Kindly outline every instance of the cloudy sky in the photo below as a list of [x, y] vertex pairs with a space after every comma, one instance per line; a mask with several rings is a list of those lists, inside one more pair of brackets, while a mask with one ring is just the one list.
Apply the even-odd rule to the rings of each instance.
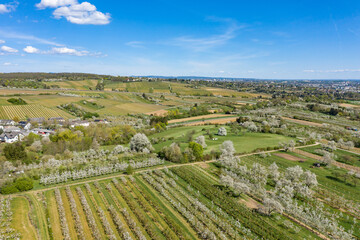
[[88, 0], [89, 2], [78, 0], [0, 0], [0, 72], [29, 71], [60, 72], [83, 72], [122, 75], [206, 76], [235, 77], [314, 79], [320, 78], [339, 79], [360, 79], [360, 1], [355, 0], [340, 1], [336, 0], [269, 1], [217, 0], [150, 0], [115, 1], [105, 0]]

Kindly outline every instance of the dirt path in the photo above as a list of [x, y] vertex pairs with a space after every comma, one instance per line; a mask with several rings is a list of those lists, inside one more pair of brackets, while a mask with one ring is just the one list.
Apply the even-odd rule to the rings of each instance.
[[[55, 189], [58, 188], [62, 188], [68, 186], [73, 186], [80, 185], [97, 181], [102, 181], [108, 179], [116, 178], [122, 176], [129, 176], [123, 173], [119, 173], [119, 174], [108, 176], [100, 177], [102, 178], [91, 179], [79, 182], [60, 185], [55, 186], [42, 189], [35, 190], [31, 190], [23, 193], [19, 193], [11, 195], [12, 196], [21, 196], [27, 193], [37, 193]], [[171, 165], [161, 166], [154, 168], [148, 169], [144, 169], [136, 171], [134, 172], [137, 173], [146, 172], [155, 170], [159, 169], [159, 170], [167, 168], [170, 168], [184, 166], [198, 165], [199, 164], [216, 162], [218, 160], [211, 160], [207, 161], [199, 162], [194, 162], [182, 164], [175, 164]], [[256, 152], [254, 153], [250, 153], [237, 155], [237, 156], [242, 157], [244, 157], [258, 154], [260, 154]], [[301, 146], [295, 147], [295, 149], [303, 148], [308, 147], [319, 145], [319, 143], [314, 143], [316, 144]], [[277, 152], [282, 150], [284, 149], [279, 149], [277, 150], [265, 151], [262, 153], [270, 153]]]
[[306, 161], [306, 159], [295, 156], [285, 153], [276, 153], [273, 155], [278, 156], [287, 160], [298, 162], [298, 161], [303, 162], [301, 161]]
[[[359, 167], [346, 164], [336, 161], [335, 161], [331, 164], [333, 165], [350, 171], [351, 170], [360, 173], [360, 169]], [[321, 160], [322, 158], [321, 156], [304, 151], [299, 149], [295, 149], [294, 153], [295, 152], [304, 156], [315, 159], [316, 160]]]
[[317, 123], [303, 120], [295, 119], [286, 117], [282, 117], [282, 119], [290, 121], [296, 123], [304, 125], [311, 126], [321, 127], [324, 126], [320, 123]]
[[212, 118], [223, 117], [229, 116], [230, 115], [222, 114], [207, 114], [209, 115], [204, 115], [193, 117], [178, 119], [174, 119], [167, 122], [170, 124], [174, 123], [185, 122], [195, 120], [199, 120]]

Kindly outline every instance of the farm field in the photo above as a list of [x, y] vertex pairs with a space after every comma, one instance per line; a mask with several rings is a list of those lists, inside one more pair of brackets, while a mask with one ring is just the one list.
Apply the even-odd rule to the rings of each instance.
[[47, 118], [54, 117], [63, 117], [67, 119], [72, 117], [71, 115], [59, 109], [53, 108], [55, 109], [45, 107], [40, 105], [13, 105], [11, 106], [0, 106], [0, 118], [3, 119], [13, 119], [14, 117], [18, 117], [19, 119], [23, 119], [41, 117]]
[[[23, 216], [21, 220], [17, 218], [17, 224], [16, 228], [22, 239], [40, 239], [40, 233], [46, 233], [42, 237], [58, 239], [68, 238], [76, 239], [194, 239], [215, 238], [240, 239], [244, 238], [289, 239], [319, 239], [315, 234], [295, 222], [292, 223], [298, 228], [297, 232], [282, 227], [282, 223], [289, 220], [285, 217], [278, 214], [268, 217], [255, 213], [239, 200], [228, 195], [222, 195], [218, 200], [210, 191], [218, 191], [216, 187], [217, 180], [196, 166], [186, 166], [145, 172], [129, 176], [114, 177], [113, 179], [101, 180], [78, 185], [34, 192], [25, 193], [26, 198], [22, 196], [13, 196], [10, 201], [14, 216]], [[45, 222], [29, 221], [28, 214], [34, 205], [40, 206], [41, 211], [33, 211], [32, 219], [49, 219]], [[231, 205], [237, 205], [236, 209], [230, 210]], [[20, 202], [22, 207], [16, 207]]]
[[229, 115], [225, 114], [208, 114], [210, 115], [205, 115], [193, 117], [178, 119], [174, 119], [167, 122], [170, 124], [178, 123], [182, 122], [186, 122], [190, 121], [206, 119], [213, 118], [225, 117], [229, 117]]
[[[262, 148], [273, 147], [278, 146], [279, 142], [284, 142], [289, 141], [293, 138], [286, 137], [281, 135], [271, 134], [258, 133], [244, 132], [238, 135], [233, 134], [230, 128], [226, 127], [228, 134], [227, 136], [220, 136], [216, 135], [219, 128], [213, 125], [205, 125], [203, 126], [189, 126], [183, 127], [171, 128], [165, 132], [159, 133], [151, 136], [151, 138], [157, 138], [159, 139], [164, 138], [165, 141], [153, 145], [156, 151], [161, 150], [164, 146], [168, 146], [173, 142], [178, 142], [181, 148], [185, 148], [187, 145], [186, 141], [187, 139], [187, 134], [194, 131], [193, 138], [194, 139], [198, 136], [205, 135], [206, 139], [206, 142], [208, 146], [205, 150], [206, 153], [208, 153], [212, 150], [218, 150], [220, 145], [223, 141], [228, 140], [233, 141], [236, 152], [241, 153], [250, 152], [258, 148]], [[209, 130], [215, 140], [210, 140], [206, 135]]]

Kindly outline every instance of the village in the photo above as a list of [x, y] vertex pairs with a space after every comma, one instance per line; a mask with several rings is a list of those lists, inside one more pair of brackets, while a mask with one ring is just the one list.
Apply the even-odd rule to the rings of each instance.
[[23, 140], [27, 136], [31, 133], [44, 137], [49, 136], [55, 133], [57, 129], [64, 128], [74, 128], [78, 126], [88, 127], [90, 124], [105, 123], [105, 124], [110, 123], [105, 119], [96, 119], [92, 121], [76, 119], [67, 120], [62, 117], [53, 117], [48, 119], [42, 118], [29, 118], [25, 121], [16, 121], [8, 119], [0, 119], [0, 143], [12, 143]]

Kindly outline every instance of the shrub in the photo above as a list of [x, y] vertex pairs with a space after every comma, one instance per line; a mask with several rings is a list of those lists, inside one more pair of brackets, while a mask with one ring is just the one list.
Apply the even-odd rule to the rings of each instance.
[[21, 98], [11, 98], [7, 100], [8, 102], [13, 104], [16, 105], [26, 105], [27, 103], [26, 101]]
[[195, 142], [190, 142], [189, 145], [189, 147], [192, 151], [193, 156], [194, 156], [196, 161], [199, 161], [203, 159], [203, 151], [204, 153], [203, 147], [199, 144]]

